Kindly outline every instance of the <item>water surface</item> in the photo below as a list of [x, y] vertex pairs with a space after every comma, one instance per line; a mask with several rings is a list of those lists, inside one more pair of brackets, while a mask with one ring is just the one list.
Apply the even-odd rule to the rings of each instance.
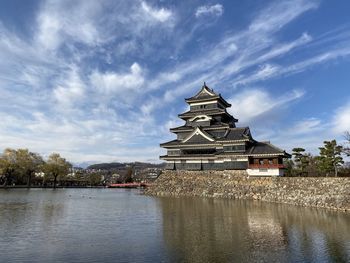
[[199, 198], [150, 197], [141, 195], [139, 190], [107, 189], [14, 189], [6, 190], [0, 189], [0, 262], [350, 262], [350, 214], [326, 210], [265, 203], [262, 202]]

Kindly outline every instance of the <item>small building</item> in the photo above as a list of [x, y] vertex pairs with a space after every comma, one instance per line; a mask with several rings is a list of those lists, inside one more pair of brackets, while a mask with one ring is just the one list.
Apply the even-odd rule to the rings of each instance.
[[259, 142], [253, 139], [249, 127], [235, 127], [238, 120], [229, 114], [226, 109], [232, 106], [221, 95], [216, 93], [204, 84], [200, 91], [194, 96], [184, 100], [189, 104], [190, 110], [178, 115], [186, 123], [182, 126], [170, 129], [171, 132], [176, 134], [177, 138], [173, 140], [159, 145], [167, 150], [167, 154], [159, 157], [167, 162], [166, 169], [171, 170], [246, 170], [249, 176], [283, 176], [284, 167], [283, 164], [283, 158], [291, 158], [290, 154], [268, 142]]

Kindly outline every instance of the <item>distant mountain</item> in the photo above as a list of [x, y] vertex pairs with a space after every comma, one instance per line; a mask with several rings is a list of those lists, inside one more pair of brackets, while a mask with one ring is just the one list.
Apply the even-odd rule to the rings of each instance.
[[73, 163], [73, 166], [78, 168], [82, 168], [84, 169], [93, 164], [95, 163], [93, 162], [82, 162], [80, 163]]
[[85, 169], [105, 170], [125, 169], [126, 167], [130, 167], [130, 166], [138, 169], [151, 168], [163, 168], [165, 167], [165, 163], [156, 164], [140, 162], [122, 163], [117, 162], [114, 162], [110, 163], [102, 163], [90, 165]]

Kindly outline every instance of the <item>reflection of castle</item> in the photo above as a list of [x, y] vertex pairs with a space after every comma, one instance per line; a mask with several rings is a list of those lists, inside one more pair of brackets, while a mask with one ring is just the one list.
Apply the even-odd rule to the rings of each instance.
[[226, 109], [232, 106], [219, 94], [217, 94], [204, 83], [202, 89], [194, 96], [185, 100], [190, 106], [190, 111], [177, 115], [186, 122], [185, 125], [171, 129], [169, 130], [177, 135], [177, 139], [160, 145], [168, 150], [166, 155], [160, 157], [167, 161], [167, 169], [174, 170], [223, 170], [227, 169], [234, 170], [242, 170], [246, 169], [249, 175], [283, 175], [283, 157], [291, 157], [286, 152], [276, 147], [268, 142], [259, 142], [253, 139], [249, 127], [242, 127], [238, 128], [235, 124], [238, 120], [229, 114]]
[[[165, 242], [177, 262], [255, 262], [265, 257], [266, 255], [254, 254], [252, 249], [255, 245], [259, 245], [263, 248], [271, 248], [273, 252], [275, 248], [283, 248], [285, 244], [281, 226], [272, 213], [262, 212], [254, 206], [252, 202], [225, 200], [221, 199], [185, 198], [161, 198], [160, 203], [162, 207], [163, 221], [163, 232]], [[279, 254], [276, 254], [276, 259], [283, 257]], [[255, 209], [259, 211], [257, 215], [254, 211]], [[267, 223], [264, 227], [264, 222]]]
[[[202, 199], [198, 198], [161, 198], [160, 203], [162, 208], [163, 220], [163, 233], [165, 243], [171, 255], [171, 262], [243, 262], [245, 248], [245, 244], [240, 242], [241, 237], [239, 233], [246, 232], [247, 226], [244, 214], [237, 218], [234, 215], [240, 213], [239, 208], [231, 205], [233, 203], [228, 200]], [[242, 251], [242, 253], [230, 253], [234, 251]], [[243, 218], [243, 222], [238, 221]]]
[[331, 261], [330, 258], [336, 259], [340, 262], [348, 262], [350, 255], [349, 248], [350, 228], [347, 215], [322, 210], [242, 200], [208, 199], [204, 198], [172, 198], [167, 197], [157, 199], [162, 213], [163, 231], [163, 237], [171, 262], [322, 262]]

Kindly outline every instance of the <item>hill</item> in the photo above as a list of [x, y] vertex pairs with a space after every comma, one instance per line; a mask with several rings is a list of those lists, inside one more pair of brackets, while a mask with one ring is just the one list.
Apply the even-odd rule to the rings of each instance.
[[90, 165], [85, 169], [105, 170], [109, 170], [124, 169], [127, 167], [131, 167], [139, 169], [150, 168], [163, 168], [165, 167], [165, 163], [156, 164], [140, 162], [121, 163], [117, 162], [114, 162], [110, 163], [102, 163]]

